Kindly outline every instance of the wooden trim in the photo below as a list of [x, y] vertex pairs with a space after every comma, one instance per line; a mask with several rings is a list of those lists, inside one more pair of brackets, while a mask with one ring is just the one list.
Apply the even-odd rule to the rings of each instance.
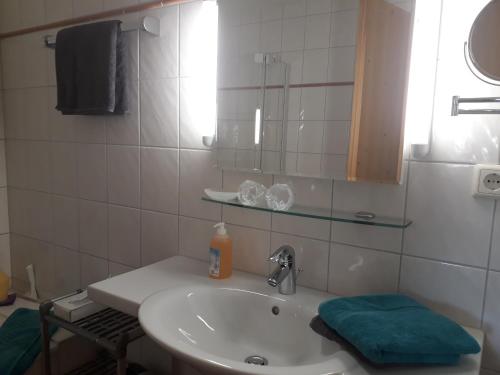
[[411, 14], [391, 4], [386, 0], [361, 0], [358, 30], [358, 36], [353, 103], [351, 135], [346, 177], [350, 181], [366, 181], [398, 184], [401, 178], [402, 156], [404, 145], [404, 123], [409, 64], [409, 53], [411, 38]]
[[366, 31], [367, 4], [368, 0], [361, 0], [360, 4], [358, 20], [356, 51], [355, 76], [352, 105], [352, 122], [351, 126], [349, 151], [347, 165], [347, 180], [353, 182], [357, 181], [357, 170], [360, 128], [361, 124], [361, 117], [363, 97], [363, 89], [365, 66], [365, 59], [367, 38]]
[[[351, 81], [347, 81], [345, 82], [332, 82], [316, 83], [312, 83], [292, 84], [288, 85], [288, 88], [306, 88], [323, 87], [346, 86], [351, 86], [355, 83]], [[261, 86], [235, 86], [233, 87], [221, 87], [217, 89], [220, 91], [228, 91], [249, 90], [258, 90], [262, 88]], [[282, 89], [286, 87], [283, 85], [267, 85], [264, 89]]]
[[12, 31], [0, 34], [0, 39], [12, 37], [31, 33], [46, 30], [74, 25], [82, 23], [95, 21], [111, 17], [153, 9], [155, 9], [170, 5], [180, 4], [193, 0], [156, 0], [141, 4], [125, 7], [110, 10], [64, 20], [50, 23]]

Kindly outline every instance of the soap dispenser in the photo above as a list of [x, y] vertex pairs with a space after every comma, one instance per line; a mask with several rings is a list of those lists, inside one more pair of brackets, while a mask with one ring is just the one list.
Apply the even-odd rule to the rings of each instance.
[[232, 241], [227, 232], [225, 227], [225, 223], [222, 222], [215, 225], [216, 231], [210, 243], [209, 256], [209, 277], [216, 279], [222, 279], [229, 278], [232, 273]]

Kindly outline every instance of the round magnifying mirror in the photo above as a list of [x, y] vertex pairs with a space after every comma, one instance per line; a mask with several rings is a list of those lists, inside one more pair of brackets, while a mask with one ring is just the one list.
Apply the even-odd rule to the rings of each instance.
[[475, 20], [471, 29], [468, 42], [468, 47], [466, 53], [468, 52], [468, 61], [472, 71], [480, 78], [487, 82], [500, 85], [500, 0], [492, 0], [484, 7]]

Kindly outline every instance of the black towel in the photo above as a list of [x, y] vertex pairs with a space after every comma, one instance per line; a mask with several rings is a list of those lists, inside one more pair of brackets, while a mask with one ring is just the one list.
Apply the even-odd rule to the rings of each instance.
[[56, 40], [56, 70], [58, 94], [58, 101], [56, 109], [67, 115], [98, 115], [121, 114], [127, 112], [127, 60], [125, 56], [125, 44], [121, 34], [120, 21], [114, 20], [78, 26], [64, 29], [58, 32]]

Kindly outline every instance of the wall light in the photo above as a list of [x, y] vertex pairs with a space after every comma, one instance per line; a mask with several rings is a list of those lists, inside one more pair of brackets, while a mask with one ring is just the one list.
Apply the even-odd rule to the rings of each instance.
[[254, 141], [255, 145], [259, 145], [260, 144], [261, 128], [261, 110], [260, 108], [256, 108], [255, 115], [254, 135]]
[[414, 22], [411, 51], [410, 70], [405, 122], [406, 130], [413, 156], [420, 157], [427, 155], [430, 151], [431, 145], [435, 90], [440, 33], [440, 28], [442, 8], [442, 0], [415, 0]]

